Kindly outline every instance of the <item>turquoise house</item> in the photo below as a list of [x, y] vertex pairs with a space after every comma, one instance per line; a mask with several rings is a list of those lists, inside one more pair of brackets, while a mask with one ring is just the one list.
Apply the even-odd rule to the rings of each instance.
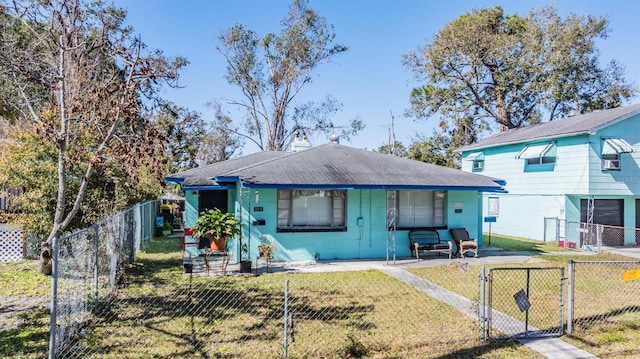
[[357, 149], [335, 143], [328, 143], [300, 151], [290, 152], [265, 151], [189, 170], [167, 177], [165, 181], [181, 184], [185, 198], [185, 224], [187, 228], [193, 226], [199, 213], [206, 209], [215, 207], [231, 212], [242, 218], [242, 234], [231, 242], [230, 249], [234, 261], [240, 259], [240, 247], [242, 243], [249, 244], [249, 258], [256, 259], [258, 244], [271, 243], [276, 245], [275, 261], [299, 261], [325, 259], [389, 258], [410, 257], [408, 231], [415, 228], [431, 228], [437, 230], [443, 239], [450, 239], [449, 228], [463, 227], [481, 240], [482, 192], [503, 193], [503, 182], [485, 176], [374, 152]]
[[[571, 222], [587, 222], [588, 214], [592, 216], [593, 223], [630, 228], [640, 228], [640, 112], [640, 104], [617, 108], [564, 118], [545, 123], [505, 131], [460, 149], [463, 171], [504, 179], [508, 193], [484, 193], [484, 216], [496, 217], [496, 222], [491, 224], [492, 232], [507, 235], [540, 240], [544, 238], [545, 217]], [[609, 245], [626, 245], [639, 243], [633, 231], [618, 231], [616, 238], [610, 238]]]

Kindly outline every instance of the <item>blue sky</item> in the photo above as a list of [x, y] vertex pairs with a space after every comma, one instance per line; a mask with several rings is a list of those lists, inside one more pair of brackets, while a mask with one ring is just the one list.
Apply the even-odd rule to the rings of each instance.
[[[344, 123], [358, 115], [367, 126], [363, 132], [342, 144], [355, 147], [373, 149], [387, 143], [391, 124], [391, 112], [395, 118], [396, 139], [408, 146], [418, 133], [430, 135], [438, 119], [416, 120], [404, 117], [403, 113], [409, 106], [409, 92], [418, 84], [410, 82], [410, 77], [401, 64], [401, 56], [427, 43], [444, 26], [462, 14], [474, 8], [502, 6], [506, 14], [524, 14], [543, 5], [554, 5], [562, 16], [572, 13], [609, 16], [610, 24], [609, 38], [597, 42], [603, 65], [615, 59], [625, 66], [627, 78], [640, 88], [640, 0], [624, 0], [503, 1], [465, 0], [433, 1], [417, 0], [310, 0], [310, 7], [316, 9], [335, 28], [336, 42], [349, 47], [348, 51], [339, 55], [330, 63], [319, 66], [313, 74], [313, 80], [298, 97], [297, 101], [319, 100], [329, 93], [342, 103], [342, 109], [335, 117], [335, 121]], [[239, 23], [255, 31], [261, 36], [271, 32], [279, 33], [281, 20], [286, 14], [291, 1], [277, 0], [117, 0], [115, 4], [128, 10], [128, 21], [149, 47], [161, 49], [169, 56], [182, 55], [191, 63], [182, 73], [180, 83], [185, 88], [165, 91], [165, 97], [179, 105], [201, 113], [206, 120], [211, 119], [213, 111], [205, 105], [209, 101], [232, 98], [240, 99], [241, 95], [238, 89], [227, 84], [224, 78], [225, 61], [215, 49], [217, 36], [221, 31]], [[225, 109], [234, 117], [240, 116], [236, 109], [225, 105]], [[327, 142], [325, 138], [311, 138], [313, 145]], [[248, 145], [242, 153], [247, 154], [256, 150]], [[632, 103], [639, 102], [640, 98], [635, 98]]]

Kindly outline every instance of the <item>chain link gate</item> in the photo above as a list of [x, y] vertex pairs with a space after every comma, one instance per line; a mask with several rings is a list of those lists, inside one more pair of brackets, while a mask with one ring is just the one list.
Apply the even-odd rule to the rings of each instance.
[[530, 267], [526, 268], [490, 268], [487, 274], [484, 267], [481, 272], [480, 319], [484, 340], [491, 339], [529, 338], [562, 336], [564, 326], [564, 285], [565, 279], [563, 267]]

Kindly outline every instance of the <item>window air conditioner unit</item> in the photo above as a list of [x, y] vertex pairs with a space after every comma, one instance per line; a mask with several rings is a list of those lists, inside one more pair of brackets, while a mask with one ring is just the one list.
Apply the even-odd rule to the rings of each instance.
[[484, 161], [474, 161], [473, 164], [473, 169], [476, 170], [483, 170], [484, 168]]
[[620, 168], [620, 161], [618, 160], [603, 160], [603, 170], [619, 170]]

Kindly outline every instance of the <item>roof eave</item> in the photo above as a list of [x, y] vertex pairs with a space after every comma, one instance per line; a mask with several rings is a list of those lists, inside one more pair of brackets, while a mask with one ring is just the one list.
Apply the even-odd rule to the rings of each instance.
[[464, 147], [454, 150], [460, 153], [468, 151], [478, 151], [476, 150], [491, 148], [496, 147], [500, 147], [508, 145], [519, 144], [531, 142], [535, 140], [543, 141], [554, 140], [560, 137], [569, 137], [587, 134], [592, 134], [587, 130], [581, 131], [564, 134], [560, 134], [551, 136], [544, 136], [514, 141], [503, 142], [484, 146], [470, 147], [474, 145], [469, 145], [469, 147]]
[[341, 189], [345, 190], [358, 189], [371, 189], [394, 190], [440, 190], [444, 191], [451, 190], [473, 191], [486, 192], [498, 192], [507, 193], [502, 186], [454, 186], [432, 185], [412, 185], [384, 184], [375, 185], [371, 184], [292, 184], [262, 183], [251, 183], [243, 182], [243, 186], [249, 188], [269, 188], [292, 189]]
[[634, 116], [640, 114], [640, 109], [637, 110], [626, 114], [625, 114], [600, 125], [589, 129], [588, 133], [591, 135], [595, 134], [602, 129]]
[[185, 180], [184, 178], [180, 177], [166, 177], [164, 178], [165, 182], [179, 184], [183, 184]]

